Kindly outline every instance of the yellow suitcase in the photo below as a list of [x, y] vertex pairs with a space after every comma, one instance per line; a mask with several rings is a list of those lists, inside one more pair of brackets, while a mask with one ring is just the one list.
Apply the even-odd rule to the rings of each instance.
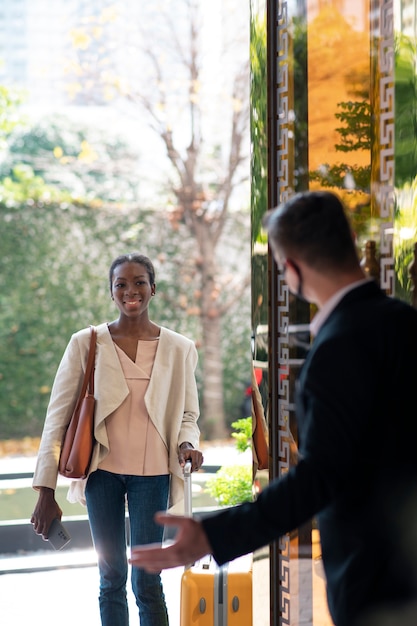
[[[180, 610], [180, 626], [252, 626], [252, 555], [246, 555], [219, 567], [212, 557], [207, 557], [193, 565], [186, 568], [182, 576], [181, 585]], [[191, 471], [187, 463], [184, 471], [185, 485], [185, 515], [191, 515]]]
[[181, 582], [180, 618], [180, 626], [252, 626], [252, 560], [251, 556], [245, 556], [219, 567], [212, 558], [210, 561], [201, 561], [184, 571]]

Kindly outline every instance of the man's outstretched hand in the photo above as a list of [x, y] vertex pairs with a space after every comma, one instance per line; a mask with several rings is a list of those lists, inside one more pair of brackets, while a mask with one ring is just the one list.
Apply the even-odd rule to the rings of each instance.
[[176, 526], [178, 530], [173, 544], [163, 548], [160, 544], [151, 544], [140, 546], [133, 546], [131, 552], [131, 557], [129, 561], [133, 566], [141, 568], [151, 573], [157, 573], [164, 569], [182, 566], [189, 565], [200, 559], [211, 552], [211, 548], [201, 523], [189, 517], [175, 516], [162, 513], [157, 513], [155, 519], [159, 524], [169, 526]]

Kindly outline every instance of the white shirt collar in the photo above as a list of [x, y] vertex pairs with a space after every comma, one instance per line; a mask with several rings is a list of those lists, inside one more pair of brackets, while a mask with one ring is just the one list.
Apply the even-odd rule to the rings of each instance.
[[321, 327], [340, 301], [347, 293], [365, 283], [369, 281], [369, 279], [365, 278], [350, 284], [336, 292], [324, 305], [318, 312], [310, 323], [310, 331], [313, 336], [317, 335]]

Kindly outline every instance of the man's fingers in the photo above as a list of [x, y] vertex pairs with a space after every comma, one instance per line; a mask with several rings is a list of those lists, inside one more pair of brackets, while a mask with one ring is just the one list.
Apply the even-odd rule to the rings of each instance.
[[170, 555], [170, 547], [163, 548], [158, 544], [147, 544], [149, 545], [138, 547], [132, 547], [129, 562], [133, 565], [144, 569], [151, 573], [157, 573], [166, 568], [175, 567], [177, 564], [174, 553], [171, 560]]
[[197, 521], [190, 517], [176, 516], [158, 513], [155, 519], [160, 523], [178, 527], [174, 542], [170, 545], [165, 547], [154, 544], [150, 545], [132, 546], [130, 562], [133, 566], [139, 567], [153, 573], [164, 569], [176, 567], [193, 563], [205, 555], [210, 553], [211, 547], [205, 534], [200, 522]]
[[181, 516], [178, 516], [169, 514], [162, 512], [157, 512], [155, 515], [155, 520], [158, 524], [162, 525], [173, 526], [180, 526], [181, 520], [185, 519]]

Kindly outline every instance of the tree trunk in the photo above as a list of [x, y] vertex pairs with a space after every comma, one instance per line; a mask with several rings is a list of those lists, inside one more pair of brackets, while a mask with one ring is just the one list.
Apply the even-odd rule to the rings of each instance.
[[202, 330], [204, 351], [202, 371], [203, 375], [202, 419], [200, 426], [204, 437], [212, 439], [221, 439], [227, 437], [228, 433], [225, 424], [225, 417], [223, 397], [223, 371], [221, 337], [221, 320], [218, 314], [212, 317], [205, 315], [202, 320]]
[[216, 239], [212, 231], [212, 225], [205, 217], [194, 210], [194, 205], [183, 195], [182, 202], [184, 213], [195, 236], [199, 255], [196, 264], [200, 277], [200, 313], [202, 337], [202, 370], [203, 380], [201, 410], [200, 426], [203, 436], [210, 439], [219, 439], [227, 436], [223, 396], [223, 370], [221, 337], [222, 317], [220, 288], [218, 279], [219, 273], [216, 262], [215, 250], [216, 246]]

